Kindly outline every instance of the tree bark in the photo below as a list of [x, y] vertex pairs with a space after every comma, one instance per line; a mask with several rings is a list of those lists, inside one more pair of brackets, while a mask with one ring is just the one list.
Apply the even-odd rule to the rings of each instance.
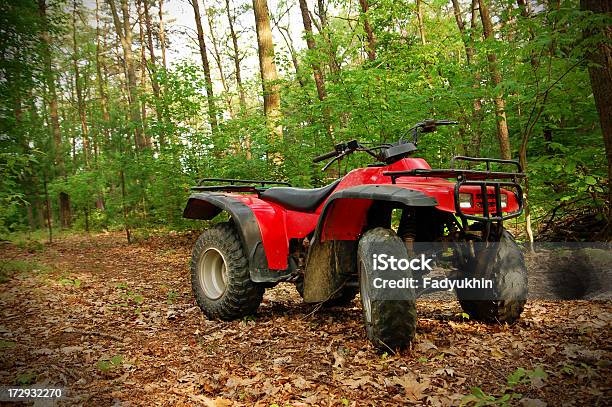
[[[140, 50], [140, 89], [144, 92], [146, 92], [146, 88], [147, 67], [145, 37], [143, 21], [143, 15], [141, 7], [142, 0], [137, 0], [136, 2], [138, 19]], [[145, 144], [150, 147], [152, 145], [151, 138], [148, 127], [146, 99], [142, 99], [140, 102], [141, 110], [141, 115], [143, 126], [143, 135], [145, 140]]]
[[[422, 45], [425, 45], [426, 43], [423, 12], [422, 4], [422, 0], [416, 0], [417, 16], [419, 32], [420, 37]], [[454, 2], [457, 0], [453, 0], [453, 5], [454, 7]], [[457, 14], [454, 15], [457, 16]]]
[[[313, 34], [312, 23], [306, 0], [299, 0], [299, 3], [302, 17], [305, 33], [307, 46], [309, 50], [314, 51], [316, 47]], [[318, 62], [314, 60], [311, 64], [316, 87], [319, 100], [322, 101], [326, 98], [326, 92], [323, 73]]]
[[101, 38], [100, 29], [99, 6], [99, 0], [96, 0], [96, 8], [95, 12], [96, 20], [96, 78], [100, 100], [100, 105], [104, 122], [103, 125], [106, 138], [109, 139], [110, 135], [109, 127], [110, 123], [110, 115], [108, 109], [108, 99], [105, 90], [102, 72], [102, 61], [101, 56], [102, 50], [100, 38]]
[[238, 38], [234, 28], [235, 17], [232, 13], [230, 9], [230, 0], [225, 1], [230, 33], [232, 44], [232, 58], [234, 63], [235, 69], [235, 76], [239, 94], [240, 107], [243, 111], [246, 107], [246, 102], [244, 88], [242, 83], [240, 63], [240, 57], [238, 43]]
[[62, 140], [59, 122], [57, 96], [54, 71], [52, 64], [52, 60], [50, 48], [51, 44], [51, 40], [48, 28], [47, 7], [46, 0], [38, 0], [40, 14], [42, 22], [41, 38], [43, 49], [43, 53], [45, 68], [44, 74], [46, 87], [48, 92], [48, 99], [49, 113], [54, 145], [55, 163], [59, 171], [60, 175], [65, 176], [64, 158], [62, 151]]
[[[457, 25], [463, 41], [466, 54], [466, 63], [468, 68], [472, 66], [474, 59], [474, 54], [473, 37], [476, 26], [476, 5], [478, 0], [472, 0], [471, 11], [471, 26], [469, 36], [467, 34], [459, 2], [458, 0], [452, 0], [453, 9]], [[472, 121], [471, 125], [472, 131], [472, 135], [470, 145], [471, 155], [476, 157], [480, 155], [480, 150], [481, 136], [479, 123], [480, 119], [482, 106], [480, 98], [475, 98], [473, 102]], [[479, 88], [480, 79], [480, 75], [477, 70], [474, 74], [474, 81], [473, 88]]]
[[[153, 43], [153, 36], [151, 18], [149, 7], [149, 0], [142, 0], [144, 12], [144, 19], [146, 31], [147, 42], [150, 60], [150, 65], [148, 68], [150, 75], [150, 79], [155, 101], [155, 110], [158, 123], [162, 123], [164, 120], [162, 113], [161, 92], [160, 86], [157, 80], [157, 69], [154, 44]], [[165, 144], [163, 133], [163, 131], [158, 133], [160, 147]]]
[[[610, 45], [612, 42], [612, 26], [608, 25], [609, 26], [588, 30], [583, 34], [586, 36], [601, 35], [603, 39], [588, 55], [589, 60], [592, 62], [589, 66], [589, 74], [596, 106], [600, 120], [600, 126], [602, 131], [607, 159], [608, 167], [608, 220], [607, 237], [609, 238], [612, 234], [612, 102], [612, 48]], [[612, 12], [612, 5], [609, 1], [601, 0], [581, 0], [581, 8], [592, 12], [596, 14], [607, 14], [608, 18]]]
[[78, 61], [78, 51], [76, 33], [77, 11], [77, 4], [76, 0], [73, 0], [73, 30], [72, 34], [73, 44], [73, 66], [75, 74], [75, 84], [77, 99], [77, 104], [81, 127], [83, 157], [84, 159], [85, 167], [89, 167], [89, 142], [88, 129], [86, 117], [85, 105]]
[[277, 83], [278, 79], [277, 69], [274, 60], [274, 48], [272, 37], [267, 0], [253, 0], [253, 8], [255, 17], [256, 29], [258, 44], [258, 51], [263, 92], [264, 104], [264, 112], [267, 118], [270, 129], [270, 135], [272, 139], [278, 141], [282, 139], [282, 126], [280, 123], [281, 114], [280, 107], [280, 89]]
[[[59, 122], [58, 105], [54, 71], [50, 49], [51, 45], [51, 37], [49, 31], [46, 0], [38, 0], [38, 6], [42, 24], [41, 31], [41, 41], [43, 50], [44, 66], [44, 76], [46, 85], [48, 92], [49, 119], [53, 137], [54, 153], [54, 159], [59, 175], [65, 178], [66, 174], [63, 151], [61, 131]], [[69, 196], [63, 192], [59, 194], [60, 218], [60, 224], [62, 228], [66, 228], [70, 226], [71, 222], [71, 214], [70, 201]]]
[[119, 38], [124, 56], [124, 68], [127, 78], [127, 84], [129, 96], [128, 101], [130, 116], [130, 120], [134, 129], [134, 135], [136, 148], [141, 150], [147, 147], [146, 142], [143, 136], [142, 125], [142, 120], [138, 104], [138, 94], [136, 74], [134, 65], [132, 47], [132, 32], [129, 19], [128, 0], [121, 0], [123, 18], [123, 22], [120, 20], [114, 0], [106, 0], [110, 7], [116, 32]]
[[163, 4], [164, 0], [159, 0], [159, 38], [162, 55], [162, 62], [164, 69], [167, 69], [166, 52], [166, 47], [165, 32], [163, 16]]
[[207, 17], [211, 39], [213, 47], [213, 57], [215, 60], [217, 67], [219, 71], [221, 83], [224, 90], [226, 102], [231, 118], [234, 118], [234, 113], [230, 91], [225, 75], [223, 68], [222, 57], [219, 48], [216, 34], [215, 29], [215, 25], [213, 19], [213, 11], [214, 10], [210, 9], [205, 11]]
[[374, 34], [367, 15], [369, 8], [368, 0], [359, 0], [361, 8], [364, 27], [364, 30], [366, 34], [367, 41], [367, 45], [366, 49], [369, 61], [374, 61], [376, 58], [375, 47], [376, 49], [376, 42]]
[[[502, 94], [497, 94], [494, 98], [496, 116], [497, 134], [500, 147], [500, 154], [503, 159], [511, 159], [511, 152], [505, 108], [505, 101]], [[481, 20], [483, 25], [483, 34], [485, 39], [493, 39], [494, 35], [492, 21], [486, 5], [485, 0], [478, 0], [479, 4]], [[497, 56], [492, 52], [486, 55], [489, 63], [489, 68], [491, 79], [494, 85], [497, 86], [501, 83], [501, 77], [497, 65]]]
[[212, 134], [215, 134], [217, 130], [218, 124], [216, 114], [216, 109], [214, 100], [213, 87], [210, 68], [204, 36], [198, 0], [189, 0], [192, 6], [194, 11], [197, 33], [200, 54], [202, 61], [206, 84], [208, 111]]

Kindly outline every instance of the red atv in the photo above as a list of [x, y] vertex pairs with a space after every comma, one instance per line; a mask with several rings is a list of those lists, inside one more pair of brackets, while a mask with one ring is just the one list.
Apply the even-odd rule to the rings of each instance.
[[[376, 274], [373, 258], [382, 250], [398, 259], [414, 256], [416, 242], [436, 242], [455, 249], [451, 256], [454, 267], [452, 278], [490, 279], [492, 286], [476, 292], [468, 286], [454, 289], [465, 312], [474, 320], [512, 322], [519, 318], [527, 297], [527, 275], [522, 253], [512, 237], [502, 226], [503, 221], [520, 215], [523, 209], [522, 194], [518, 179], [524, 176], [517, 161], [457, 156], [451, 159], [451, 169], [432, 169], [424, 159], [409, 157], [415, 151], [419, 133], [435, 131], [437, 126], [456, 122], [428, 119], [411, 128], [412, 141], [401, 139], [394, 143], [368, 147], [354, 140], [336, 145], [333, 151], [315, 158], [314, 162], [331, 159], [324, 169], [336, 161], [357, 151], [369, 154], [377, 161], [365, 168], [356, 169], [325, 187], [314, 189], [293, 188], [283, 182], [207, 178], [199, 182], [189, 199], [183, 217], [209, 220], [226, 211], [230, 221], [219, 223], [202, 233], [193, 250], [191, 269], [193, 291], [200, 307], [208, 317], [231, 320], [255, 313], [266, 289], [282, 281], [293, 281], [305, 302], [337, 306], [350, 303], [359, 291], [368, 338], [380, 349], [393, 350], [407, 346], [415, 335], [416, 325], [415, 301], [419, 291], [413, 287], [404, 290], [400, 298], [387, 299], [377, 294], [372, 283]], [[472, 162], [483, 167], [479, 171], [455, 168], [459, 162]], [[495, 171], [493, 166], [516, 166], [517, 170], [510, 172]], [[223, 182], [225, 185], [202, 185], [209, 182]]]

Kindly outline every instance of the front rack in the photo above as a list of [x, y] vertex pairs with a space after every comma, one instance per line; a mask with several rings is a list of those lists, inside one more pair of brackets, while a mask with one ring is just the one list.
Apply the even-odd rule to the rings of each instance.
[[[397, 178], [407, 176], [418, 177], [457, 178], [454, 188], [454, 198], [455, 210], [464, 223], [469, 220], [492, 222], [499, 222], [520, 216], [524, 208], [522, 188], [517, 181], [527, 175], [523, 173], [519, 162], [514, 160], [506, 160], [490, 158], [483, 158], [456, 156], [451, 159], [451, 169], [418, 169], [406, 171], [389, 171], [382, 174], [391, 177], [392, 184], [396, 183]], [[483, 215], [466, 214], [460, 206], [459, 195], [461, 186], [480, 186]], [[504, 214], [501, 205], [501, 190], [502, 186], [514, 190], [518, 205], [518, 210]], [[478, 170], [455, 169], [455, 161], [464, 161], [486, 163], [486, 171]], [[491, 171], [491, 163], [512, 165], [517, 167], [517, 172], [509, 172]], [[488, 187], [494, 187], [495, 204], [494, 211], [490, 211]]]
[[[287, 182], [281, 181], [257, 180], [222, 178], [203, 178], [198, 181], [198, 185], [190, 188], [191, 190], [198, 191], [214, 192], [216, 191], [239, 192], [254, 192], [258, 193], [267, 188], [266, 185], [276, 185], [291, 186], [291, 184]], [[202, 185], [209, 182], [221, 182], [227, 184], [221, 185]], [[239, 184], [260, 184], [261, 187], [253, 185], [236, 185]]]

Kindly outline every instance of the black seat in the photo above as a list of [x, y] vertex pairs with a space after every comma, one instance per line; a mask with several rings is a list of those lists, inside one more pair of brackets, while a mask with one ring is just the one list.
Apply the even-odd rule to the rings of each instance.
[[313, 189], [308, 189], [285, 187], [273, 187], [261, 192], [260, 197], [261, 199], [273, 202], [281, 205], [288, 209], [305, 212], [314, 211], [333, 191], [340, 181], [340, 179], [324, 187]]

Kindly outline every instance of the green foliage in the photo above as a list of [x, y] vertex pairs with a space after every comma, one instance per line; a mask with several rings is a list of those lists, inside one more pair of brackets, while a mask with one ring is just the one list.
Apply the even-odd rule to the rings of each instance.
[[541, 387], [548, 375], [541, 367], [537, 367], [533, 370], [529, 370], [519, 367], [507, 377], [507, 382], [505, 387], [500, 390], [501, 396], [490, 395], [486, 393], [479, 387], [472, 387], [469, 395], [464, 396], [461, 402], [462, 406], [467, 405], [476, 407], [485, 406], [510, 406], [516, 404], [516, 400], [522, 398], [522, 394], [516, 392], [514, 389], [520, 386], [528, 386]]
[[96, 364], [97, 369], [104, 373], [110, 373], [115, 371], [119, 369], [123, 364], [123, 355], [115, 355], [108, 359], [103, 359], [99, 360]]
[[[462, 123], [458, 128], [445, 128], [421, 138], [417, 155], [426, 159], [432, 167], [446, 167], [452, 154], [499, 156], [494, 99], [498, 94], [504, 97], [512, 154], [516, 158], [523, 138], [529, 134], [527, 156], [531, 206], [535, 221], [545, 220], [554, 212], [560, 215], [571, 203], [603, 214], [607, 191], [607, 165], [585, 57], [603, 39], [597, 35], [585, 37], [582, 32], [609, 24], [609, 17], [580, 11], [577, 0], [561, 0], [556, 8], [540, 7], [525, 18], [513, 2], [489, 2], [498, 33], [485, 42], [478, 20], [472, 30], [469, 10], [462, 3], [465, 34], [461, 36], [448, 1], [425, 2], [424, 26], [427, 40], [422, 45], [416, 22], [414, 1], [372, 1], [367, 16], [362, 16], [358, 2], [335, 1], [326, 25], [314, 31], [315, 50], [297, 50], [298, 73], [281, 45], [275, 43], [281, 93], [283, 139], [272, 140], [262, 109], [259, 74], [249, 78], [242, 72], [247, 104], [240, 105], [233, 73], [225, 72], [226, 89], [215, 94], [219, 127], [213, 130], [208, 122], [205, 76], [200, 65], [185, 61], [168, 66], [136, 67], [147, 78], [139, 90], [139, 103], [144, 104], [146, 122], [132, 122], [128, 117], [123, 61], [107, 48], [115, 41], [114, 34], [100, 30], [100, 50], [92, 18], [76, 21], [77, 51], [72, 50], [72, 22], [67, 9], [49, 2], [45, 27], [35, 3], [12, 2], [0, 6], [1, 39], [0, 84], [0, 235], [46, 227], [46, 201], [55, 228], [60, 220], [59, 194], [70, 196], [72, 227], [79, 230], [138, 230], [137, 238], [162, 228], [187, 229], [201, 224], [181, 218], [189, 187], [202, 177], [267, 178], [287, 180], [297, 186], [319, 186], [353, 168], [369, 163], [369, 157], [355, 155], [323, 175], [310, 158], [330, 149], [337, 141], [354, 139], [375, 143], [395, 141], [414, 123], [428, 117], [456, 119]], [[59, 104], [62, 144], [56, 147], [49, 119], [48, 75], [40, 30], [47, 27]], [[88, 149], [74, 98], [75, 73], [73, 59], [78, 59], [80, 83], [84, 87]], [[376, 60], [366, 59], [363, 20], [367, 17], [376, 37]], [[319, 65], [324, 75], [326, 98], [319, 100], [310, 67]], [[488, 56], [494, 54], [501, 81], [497, 86], [490, 79]], [[135, 147], [134, 129], [142, 128], [151, 148]], [[210, 5], [214, 18], [225, 18], [222, 3]], [[221, 40], [222, 63], [233, 51]], [[284, 1], [271, 14], [285, 16]], [[250, 6], [231, 4], [240, 14]], [[159, 85], [159, 97], [152, 91], [152, 80]], [[474, 53], [467, 62], [466, 43]], [[240, 41], [242, 53], [249, 47]], [[83, 16], [94, 12], [84, 7]], [[96, 68], [103, 73], [100, 84]], [[109, 11], [101, 7], [102, 18]]]
[[27, 260], [12, 259], [10, 260], [0, 260], [0, 283], [5, 283], [9, 281], [11, 277], [17, 274], [22, 275], [35, 272], [38, 273], [46, 273], [50, 271], [50, 267], [44, 264]]

